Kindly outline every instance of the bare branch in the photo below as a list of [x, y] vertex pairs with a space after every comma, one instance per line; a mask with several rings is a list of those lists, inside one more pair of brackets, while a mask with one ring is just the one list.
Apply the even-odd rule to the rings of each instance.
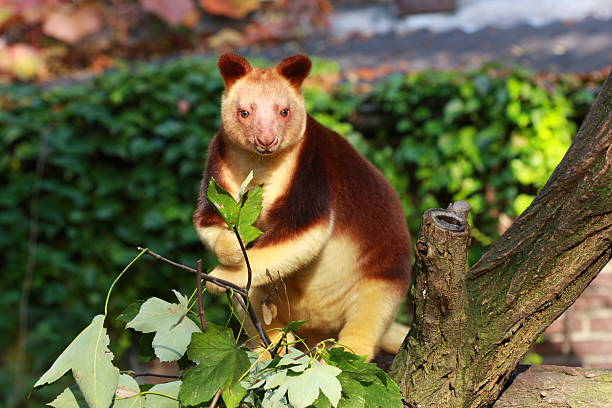
[[141, 373], [137, 373], [131, 370], [123, 370], [119, 372], [122, 374], [127, 374], [135, 378], [138, 377], [155, 377], [162, 378], [177, 379], [181, 379], [182, 377], [183, 376], [174, 375], [170, 375], [151, 373], [147, 372]]
[[206, 320], [203, 306], [202, 291], [202, 260], [198, 259], [196, 263], [196, 271], [197, 293], [198, 309], [200, 321], [203, 330], [205, 329], [207, 324]]
[[[246, 296], [247, 294], [245, 290], [239, 286], [231, 282], [208, 275], [202, 274], [202, 279], [206, 281], [211, 282], [217, 285], [226, 289], [231, 289], [240, 294]], [[148, 249], [145, 253], [157, 259], [167, 263], [180, 269], [193, 273], [197, 273], [196, 269], [187, 266], [170, 260]], [[146, 248], [138, 247], [137, 248], [140, 252]]]
[[213, 398], [209, 407], [210, 408], [215, 408], [221, 395], [221, 389], [218, 389]]

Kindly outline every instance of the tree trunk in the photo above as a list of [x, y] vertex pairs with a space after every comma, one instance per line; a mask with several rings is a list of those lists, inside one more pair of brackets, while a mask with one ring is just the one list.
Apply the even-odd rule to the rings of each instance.
[[612, 76], [609, 76], [568, 152], [531, 205], [468, 272], [466, 264], [466, 253], [469, 242], [465, 208], [455, 208], [430, 210], [425, 213], [417, 243], [416, 281], [413, 290], [416, 308], [413, 326], [391, 368], [391, 374], [398, 383], [409, 405], [416, 407], [484, 407], [493, 403], [523, 356], [539, 335], [564, 311], [573, 303], [612, 256], [612, 134], [611, 130]]

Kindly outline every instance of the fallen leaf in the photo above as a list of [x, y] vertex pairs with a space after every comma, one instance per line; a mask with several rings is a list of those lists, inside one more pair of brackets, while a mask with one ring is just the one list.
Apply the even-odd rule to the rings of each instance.
[[43, 32], [47, 35], [58, 39], [68, 43], [73, 44], [77, 42], [86, 35], [99, 31], [102, 26], [101, 15], [101, 11], [96, 5], [84, 5], [73, 7], [62, 7], [50, 12], [43, 25]]
[[221, 15], [232, 18], [237, 19], [243, 18], [249, 13], [259, 8], [260, 4], [259, 0], [200, 0], [200, 3], [204, 10], [212, 14]]
[[143, 10], [151, 12], [157, 15], [169, 24], [174, 25], [178, 24], [191, 13], [195, 10], [195, 7], [192, 0], [139, 0]]

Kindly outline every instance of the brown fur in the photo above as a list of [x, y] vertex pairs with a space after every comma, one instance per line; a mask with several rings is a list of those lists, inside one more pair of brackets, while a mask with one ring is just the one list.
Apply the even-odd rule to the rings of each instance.
[[[269, 327], [282, 327], [292, 320], [309, 320], [298, 333], [311, 346], [323, 339], [334, 337], [357, 353], [373, 357], [408, 287], [411, 258], [411, 243], [398, 197], [381, 173], [357, 152], [347, 141], [306, 114], [299, 87], [310, 69], [310, 62], [305, 56], [294, 56], [267, 70], [253, 68], [238, 55], [221, 56], [219, 66], [226, 83], [222, 109], [223, 126], [211, 143], [194, 223], [204, 243], [219, 256], [221, 264], [211, 273], [242, 285], [246, 282], [246, 273], [237, 244], [205, 197], [206, 187], [211, 176], [234, 195], [243, 178], [253, 169], [255, 176], [251, 185], [264, 184], [264, 208], [256, 224], [264, 232], [247, 251], [253, 268], [253, 288], [251, 296], [261, 317], [260, 301], [272, 294], [279, 313]], [[249, 109], [248, 117], [239, 116], [242, 109]], [[287, 116], [278, 115], [279, 110], [290, 109]], [[270, 282], [266, 269], [270, 272], [276, 283]], [[207, 286], [212, 292], [219, 291], [217, 287]], [[280, 290], [283, 296], [276, 296], [275, 287]]]

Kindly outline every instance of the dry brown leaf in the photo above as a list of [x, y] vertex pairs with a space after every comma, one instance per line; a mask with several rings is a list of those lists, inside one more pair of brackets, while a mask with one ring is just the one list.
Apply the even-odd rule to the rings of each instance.
[[123, 399], [133, 397], [139, 395], [139, 393], [138, 392], [123, 385], [118, 385], [115, 394], [116, 398], [121, 399]]
[[239, 32], [235, 30], [228, 28], [224, 28], [208, 39], [208, 45], [212, 48], [216, 50], [221, 50], [228, 51], [239, 47], [244, 44], [245, 40], [244, 36]]
[[263, 319], [266, 325], [270, 325], [272, 321], [277, 315], [277, 307], [275, 304], [266, 302], [262, 304], [262, 309]]
[[249, 13], [260, 7], [260, 0], [200, 0], [200, 4], [206, 12], [213, 14], [221, 15], [232, 18], [237, 19], [243, 18]]
[[45, 21], [43, 27], [43, 32], [47, 35], [72, 44], [77, 42], [86, 35], [99, 31], [102, 26], [100, 11], [96, 5], [84, 5], [76, 7], [62, 7], [50, 12]]
[[143, 10], [151, 12], [157, 15], [171, 25], [176, 25], [182, 22], [182, 20], [195, 10], [193, 0], [139, 0]]
[[23, 80], [29, 80], [36, 76], [44, 66], [44, 60], [41, 52], [28, 44], [20, 43], [10, 46], [0, 46], [0, 71], [4, 71]]

